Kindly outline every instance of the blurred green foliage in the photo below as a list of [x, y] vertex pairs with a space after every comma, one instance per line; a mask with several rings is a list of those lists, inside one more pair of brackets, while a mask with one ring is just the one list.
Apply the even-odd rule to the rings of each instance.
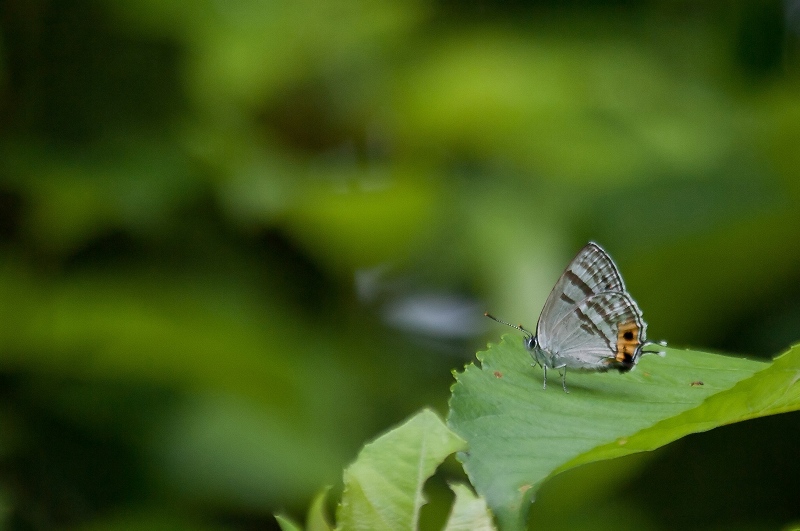
[[[423, 406], [445, 407], [452, 369], [462, 365], [498, 331], [479, 319], [484, 309], [531, 326], [560, 270], [588, 238], [598, 241], [614, 256], [650, 324], [650, 336], [689, 345], [763, 356], [775, 354], [800, 336], [800, 149], [799, 19], [796, 2], [548, 2], [298, 1], [4, 0], [0, 5], [0, 450], [3, 466], [0, 503], [6, 528], [166, 526], [190, 529], [272, 527], [276, 508], [300, 515], [320, 486], [339, 483], [342, 468], [366, 439]], [[593, 480], [599, 489], [626, 489], [626, 500], [666, 527], [777, 523], [798, 519], [798, 465], [789, 450], [800, 429], [795, 415], [729, 429], [726, 436], [691, 437], [654, 460], [645, 477], [659, 477], [658, 487], [634, 481], [641, 464]], [[741, 473], [724, 489], [685, 488], [724, 476], [733, 462]], [[707, 468], [688, 478], [683, 471], [701, 463]]]

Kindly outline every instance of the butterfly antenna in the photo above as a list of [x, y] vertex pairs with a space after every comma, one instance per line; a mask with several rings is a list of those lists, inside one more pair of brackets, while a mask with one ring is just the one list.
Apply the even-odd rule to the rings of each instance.
[[514, 325], [508, 322], [499, 319], [493, 316], [487, 312], [485, 312], [484, 315], [489, 318], [501, 324], [503, 324], [516, 329], [520, 331], [524, 334], [529, 337], [533, 337], [533, 334], [521, 325]]

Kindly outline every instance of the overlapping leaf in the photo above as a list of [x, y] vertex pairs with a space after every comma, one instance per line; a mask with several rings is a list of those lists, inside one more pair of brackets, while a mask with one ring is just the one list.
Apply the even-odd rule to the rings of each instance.
[[446, 427], [436, 414], [429, 410], [424, 410], [401, 426], [387, 433], [363, 448], [357, 459], [344, 473], [344, 493], [337, 514], [337, 529], [350, 530], [395, 529], [399, 530], [416, 529], [421, 507], [426, 501], [422, 491], [425, 482], [447, 456], [464, 447], [464, 442]]

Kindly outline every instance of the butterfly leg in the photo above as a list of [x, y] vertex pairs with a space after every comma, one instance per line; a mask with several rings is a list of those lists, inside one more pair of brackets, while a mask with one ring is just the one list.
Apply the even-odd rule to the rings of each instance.
[[569, 393], [569, 392], [566, 387], [565, 380], [567, 371], [567, 367], [565, 365], [563, 368], [563, 374], [560, 374], [562, 378], [562, 386], [565, 393]]
[[544, 374], [543, 389], [546, 389], [547, 377], [547, 366], [543, 364], [542, 365], [542, 366]]

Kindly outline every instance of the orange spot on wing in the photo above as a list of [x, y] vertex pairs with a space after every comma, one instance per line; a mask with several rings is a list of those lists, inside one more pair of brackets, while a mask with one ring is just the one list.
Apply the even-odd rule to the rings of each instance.
[[640, 333], [640, 328], [635, 321], [631, 320], [621, 324], [618, 326], [617, 347], [616, 361], [620, 362], [631, 361], [636, 350], [641, 344], [639, 339]]

